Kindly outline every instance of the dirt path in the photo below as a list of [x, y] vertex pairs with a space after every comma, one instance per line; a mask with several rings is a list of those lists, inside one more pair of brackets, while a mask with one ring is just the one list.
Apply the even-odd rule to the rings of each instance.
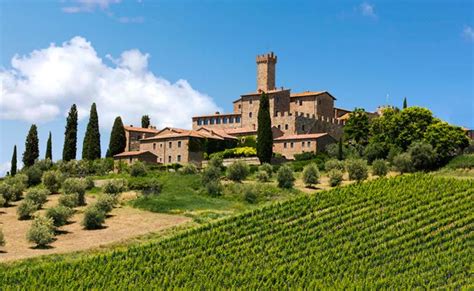
[[[45, 249], [37, 249], [33, 248], [33, 244], [27, 242], [26, 238], [26, 234], [31, 224], [32, 220], [25, 220], [21, 221], [17, 219], [16, 210], [19, 202], [15, 202], [15, 205], [7, 208], [0, 208], [0, 226], [3, 230], [6, 243], [5, 247], [0, 247], [0, 262], [4, 262], [14, 260], [50, 254], [64, 253], [90, 249], [125, 240], [137, 236], [157, 231], [190, 221], [190, 218], [176, 215], [161, 214], [148, 212], [126, 206], [121, 206], [113, 210], [105, 222], [105, 228], [98, 230], [84, 230], [80, 223], [83, 216], [83, 208], [78, 208], [77, 212], [70, 221], [70, 224], [61, 227], [61, 234], [56, 236], [56, 240], [51, 244], [51, 248]], [[44, 209], [57, 205], [58, 195], [50, 195]], [[93, 198], [87, 196], [87, 203], [93, 202]], [[40, 213], [43, 214], [45, 210], [41, 210]]]

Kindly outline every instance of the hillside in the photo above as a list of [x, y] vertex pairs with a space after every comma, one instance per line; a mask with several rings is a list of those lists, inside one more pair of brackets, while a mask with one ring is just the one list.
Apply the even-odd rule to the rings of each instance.
[[160, 242], [73, 261], [7, 266], [0, 267], [0, 281], [4, 286], [36, 289], [49, 287], [74, 289], [81, 288], [140, 288], [152, 286], [175, 288], [289, 288], [304, 287], [308, 288], [381, 287], [422, 287], [429, 288], [446, 287], [451, 288], [474, 284], [470, 273], [473, 263], [472, 258], [474, 191], [474, 181], [445, 178], [422, 174], [386, 179], [324, 191], [312, 196], [303, 196], [191, 230]]

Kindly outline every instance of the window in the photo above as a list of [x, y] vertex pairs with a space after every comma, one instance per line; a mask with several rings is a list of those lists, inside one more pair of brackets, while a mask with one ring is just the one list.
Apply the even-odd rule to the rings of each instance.
[[210, 120], [210, 124], [213, 125], [214, 123], [214, 118], [211, 118]]
[[229, 117], [229, 123], [234, 123], [234, 118], [233, 117]]
[[305, 142], [303, 140], [302, 145], [302, 147], [305, 147]]
[[302, 125], [302, 131], [306, 130], [305, 129], [305, 125]]
[[287, 148], [287, 144], [288, 143], [284, 142], [284, 148]]
[[177, 162], [181, 162], [181, 155], [178, 155], [177, 158]]
[[164, 147], [163, 146], [163, 145], [164, 144], [160, 143], [160, 148]]
[[168, 162], [171, 163], [172, 157], [170, 156], [168, 156]]
[[202, 120], [200, 119], [198, 119], [197, 122], [198, 125], [202, 125]]
[[285, 130], [288, 130], [288, 124], [285, 124]]
[[281, 125], [279, 125], [277, 126], [280, 131], [281, 129]]
[[172, 142], [169, 142], [169, 148], [172, 148]]
[[302, 106], [303, 105], [303, 101], [301, 100], [299, 100], [299, 105]]
[[253, 102], [253, 100], [251, 98], [249, 101], [249, 104], [252, 104]]
[[249, 112], [249, 118], [252, 118], [252, 112]]
[[310, 116], [309, 112], [307, 115], [306, 113], [307, 118], [311, 117]]
[[216, 118], [216, 124], [220, 124], [221, 123], [221, 119], [220, 118]]
[[129, 157], [129, 163], [132, 163], [132, 157]]
[[291, 149], [292, 148], [294, 147], [294, 143], [292, 141], [290, 144]]
[[181, 141], [180, 142], [179, 140], [177, 145], [179, 149], [181, 146]]
[[162, 158], [159, 158], [159, 162], [161, 163], [162, 162]]
[[275, 114], [275, 116], [278, 116], [279, 115], [279, 111], [276, 111]]
[[295, 116], [298, 116], [298, 111], [296, 111], [295, 114]]
[[241, 104], [240, 105], [239, 103], [238, 108], [241, 109]]
[[311, 143], [309, 140], [307, 143], [308, 148], [309, 146], [310, 148]]
[[153, 150], [157, 149], [156, 148], [156, 143], [153, 143]]
[[204, 119], [204, 125], [208, 125], [208, 120], [206, 119]]
[[318, 104], [320, 105], [321, 104], [321, 100], [318, 100]]
[[223, 124], [227, 124], [227, 117], [223, 117]]
[[239, 116], [235, 118], [236, 123], [240, 123], [240, 117]]

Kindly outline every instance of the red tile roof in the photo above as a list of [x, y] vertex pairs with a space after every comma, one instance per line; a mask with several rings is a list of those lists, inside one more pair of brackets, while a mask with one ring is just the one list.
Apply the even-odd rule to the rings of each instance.
[[159, 131], [155, 129], [149, 128], [145, 128], [129, 126], [124, 126], [124, 129], [127, 131], [143, 132], [148, 133], [158, 133]]
[[184, 130], [180, 129], [178, 133], [178, 131], [174, 131], [169, 133], [164, 133], [156, 135], [152, 137], [141, 139], [142, 141], [153, 140], [157, 140], [173, 138], [187, 137], [206, 138], [210, 138], [215, 139], [222, 140], [225, 138], [224, 137], [217, 135], [213, 135], [209, 133], [200, 132], [195, 130]]
[[235, 134], [243, 134], [248, 133], [249, 135], [257, 133], [257, 130], [252, 128], [230, 128], [228, 129], [223, 129], [226, 133], [230, 135]]
[[295, 93], [291, 94], [290, 97], [291, 98], [303, 97], [312, 96], [316, 96], [324, 94], [328, 94], [329, 96], [335, 100], [337, 99], [328, 92], [326, 91], [304, 91], [306, 92]]
[[286, 135], [274, 139], [275, 141], [292, 140], [311, 139], [317, 139], [324, 136], [329, 135], [326, 133], [315, 133], [313, 134]]
[[138, 156], [147, 153], [149, 153], [156, 156], [155, 154], [149, 151], [143, 150], [141, 151], [134, 151], [124, 152], [114, 155], [114, 157], [121, 157]]

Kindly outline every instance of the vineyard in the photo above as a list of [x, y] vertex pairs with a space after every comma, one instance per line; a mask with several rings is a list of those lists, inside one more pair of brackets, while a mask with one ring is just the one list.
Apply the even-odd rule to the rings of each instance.
[[282, 202], [194, 229], [157, 243], [138, 246], [129, 249], [66, 262], [32, 264], [26, 263], [15, 266], [0, 266], [0, 289], [51, 289], [126, 289], [151, 287], [196, 289], [207, 288], [211, 289], [232, 288], [236, 289], [325, 288], [427, 288], [455, 288], [472, 285], [474, 209], [474, 181], [451, 179], [422, 174], [416, 174], [352, 185], [318, 193], [313, 196], [301, 196], [286, 202]]

